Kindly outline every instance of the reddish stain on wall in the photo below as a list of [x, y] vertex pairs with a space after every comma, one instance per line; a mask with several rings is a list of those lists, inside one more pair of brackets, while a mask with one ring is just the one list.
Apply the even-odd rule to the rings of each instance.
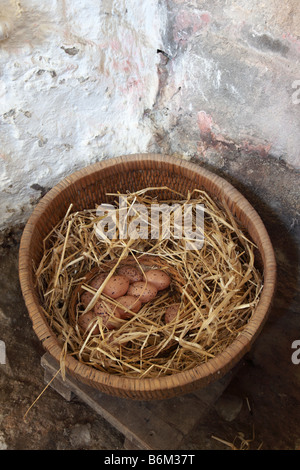
[[174, 40], [177, 42], [185, 42], [194, 34], [198, 31], [205, 28], [211, 21], [211, 17], [209, 13], [205, 12], [201, 13], [193, 11], [186, 10], [182, 10], [177, 14], [176, 18], [173, 33]]
[[263, 157], [267, 156], [270, 152], [272, 145], [270, 144], [258, 144], [250, 143], [246, 141], [245, 141], [241, 144], [240, 148], [244, 150], [248, 153], [254, 153], [258, 154]]
[[200, 111], [197, 115], [197, 123], [200, 133], [201, 140], [198, 144], [198, 152], [205, 154], [206, 150], [210, 148], [213, 148], [221, 152], [226, 149], [231, 149], [242, 150], [247, 153], [254, 153], [262, 157], [266, 157], [270, 152], [272, 145], [269, 143], [265, 144], [249, 142], [245, 140], [240, 143], [236, 143], [225, 137], [222, 133], [218, 132], [218, 126], [214, 122], [212, 117], [204, 111]]
[[204, 111], [199, 111], [197, 117], [197, 122], [201, 137], [207, 138], [208, 137], [212, 135], [212, 129], [213, 121], [211, 116]]

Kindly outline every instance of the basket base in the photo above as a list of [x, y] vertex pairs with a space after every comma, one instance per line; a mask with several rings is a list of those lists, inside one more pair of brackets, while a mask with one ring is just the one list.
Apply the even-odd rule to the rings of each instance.
[[[124, 435], [124, 449], [129, 450], [176, 450], [182, 445], [189, 434], [201, 421], [225, 390], [239, 368], [239, 363], [232, 370], [219, 380], [209, 384], [206, 388], [178, 397], [163, 400], [145, 401], [138, 401], [107, 395], [80, 382], [67, 374], [64, 381], [59, 374], [49, 385], [69, 402], [75, 395]], [[44, 380], [48, 384], [58, 370], [58, 363], [46, 352], [41, 359], [41, 364], [44, 369]]]

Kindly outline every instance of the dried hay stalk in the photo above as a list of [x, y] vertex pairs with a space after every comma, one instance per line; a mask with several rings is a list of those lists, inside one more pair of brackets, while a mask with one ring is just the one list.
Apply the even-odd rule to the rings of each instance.
[[[119, 224], [114, 238], [102, 240], [97, 236], [96, 225], [99, 220], [96, 209], [73, 212], [71, 205], [64, 218], [51, 232], [44, 241], [44, 254], [36, 272], [36, 281], [45, 314], [62, 345], [61, 368], [63, 372], [65, 354], [71, 354], [84, 363], [109, 373], [143, 378], [170, 374], [189, 369], [218, 355], [235, 339], [248, 323], [257, 305], [262, 287], [262, 276], [254, 264], [254, 246], [225, 205], [213, 200], [205, 191], [194, 190], [185, 197], [167, 188], [147, 188], [134, 193], [107, 195], [112, 198], [126, 197], [127, 206], [133, 208], [135, 202], [144, 205], [150, 210], [152, 204], [177, 202], [182, 210], [186, 204], [202, 204], [204, 208], [204, 244], [200, 250], [186, 250], [188, 240], [184, 236], [180, 239], [174, 237], [175, 218], [171, 216], [170, 236], [167, 240], [161, 232], [157, 239], [119, 239]], [[109, 331], [101, 324], [100, 316], [97, 321], [101, 334], [95, 335], [92, 330], [86, 335], [82, 334], [76, 321], [81, 312], [77, 307], [70, 317], [70, 300], [75, 289], [79, 286], [95, 294], [87, 309], [88, 311], [100, 297], [110, 304], [116, 303], [102, 294], [103, 284], [96, 293], [87, 285], [85, 276], [96, 267], [103, 271], [110, 267], [110, 275], [130, 256], [144, 269], [143, 258], [145, 254], [158, 266], [168, 271], [172, 278], [170, 291], [158, 296], [150, 305], [146, 305], [129, 320], [120, 320], [119, 328]], [[164, 323], [164, 312], [167, 306], [175, 302], [180, 303], [180, 309], [176, 319], [168, 324]], [[154, 197], [157, 193], [169, 195], [162, 201]], [[136, 218], [138, 214], [128, 217], [128, 223]], [[120, 209], [115, 199], [117, 214]]]

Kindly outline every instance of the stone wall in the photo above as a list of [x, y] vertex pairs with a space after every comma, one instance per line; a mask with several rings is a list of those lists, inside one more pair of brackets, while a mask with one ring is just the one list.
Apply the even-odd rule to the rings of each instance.
[[154, 110], [154, 119], [159, 132], [168, 133], [170, 151], [220, 160], [221, 153], [230, 148], [238, 154], [256, 153], [263, 158], [269, 155], [285, 161], [292, 167], [300, 169], [299, 146], [300, 114], [300, 70], [299, 66], [300, 48], [300, 2], [290, 0], [286, 2], [272, 0], [263, 4], [259, 0], [203, 1], [173, 1], [168, 1], [167, 26], [164, 32], [164, 50], [167, 54], [162, 58], [163, 82], [159, 100]]
[[225, 177], [244, 193], [255, 206], [272, 231], [300, 240], [300, 209], [299, 186], [300, 151], [300, 3], [296, 0], [270, 0], [266, 2], [243, 0], [212, 1], [208, 0], [167, 0], [166, 25], [162, 33], [164, 49], [160, 54], [159, 76], [160, 80], [159, 93], [155, 104], [147, 115], [153, 125], [154, 133], [150, 148], [154, 151], [181, 155], [190, 158]]
[[139, 152], [167, 153], [194, 160], [231, 180], [267, 216], [278, 218], [289, 233], [298, 234], [300, 215], [299, 191], [300, 147], [300, 5], [298, 1], [218, 0], [104, 0], [97, 2], [90, 0], [50, 0], [44, 3], [33, 0], [1, 0], [0, 39], [0, 170], [1, 230], [24, 223], [40, 197], [62, 178], [77, 169], [104, 158]]

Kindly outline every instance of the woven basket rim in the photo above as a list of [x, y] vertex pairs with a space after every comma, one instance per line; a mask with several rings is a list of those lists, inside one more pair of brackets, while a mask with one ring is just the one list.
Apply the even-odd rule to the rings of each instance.
[[105, 386], [128, 391], [129, 399], [131, 392], [150, 392], [162, 389], [183, 388], [194, 381], [203, 380], [208, 383], [215, 377], [220, 377], [234, 366], [249, 349], [260, 331], [267, 318], [274, 294], [276, 282], [276, 261], [274, 251], [269, 236], [260, 216], [246, 198], [228, 181], [198, 164], [177, 157], [164, 154], [130, 154], [103, 160], [76, 171], [59, 182], [41, 199], [34, 209], [25, 226], [21, 239], [19, 251], [19, 276], [22, 293], [35, 332], [46, 350], [59, 362], [61, 353], [61, 348], [55, 334], [51, 329], [45, 318], [32, 282], [32, 269], [30, 257], [30, 248], [36, 224], [41, 215], [48, 205], [62, 190], [83, 178], [87, 177], [95, 172], [100, 172], [105, 168], [114, 167], [117, 172], [124, 165], [133, 165], [139, 162], [160, 166], [172, 165], [207, 178], [214, 182], [222, 193], [226, 192], [232, 200], [239, 200], [239, 204], [251, 219], [255, 226], [260, 238], [262, 239], [265, 259], [264, 270], [264, 284], [258, 305], [253, 316], [243, 331], [222, 353], [190, 370], [182, 371], [172, 375], [155, 378], [144, 378], [124, 377], [103, 372], [81, 363], [71, 355], [66, 357], [66, 368], [72, 372], [86, 379], [105, 384]]

